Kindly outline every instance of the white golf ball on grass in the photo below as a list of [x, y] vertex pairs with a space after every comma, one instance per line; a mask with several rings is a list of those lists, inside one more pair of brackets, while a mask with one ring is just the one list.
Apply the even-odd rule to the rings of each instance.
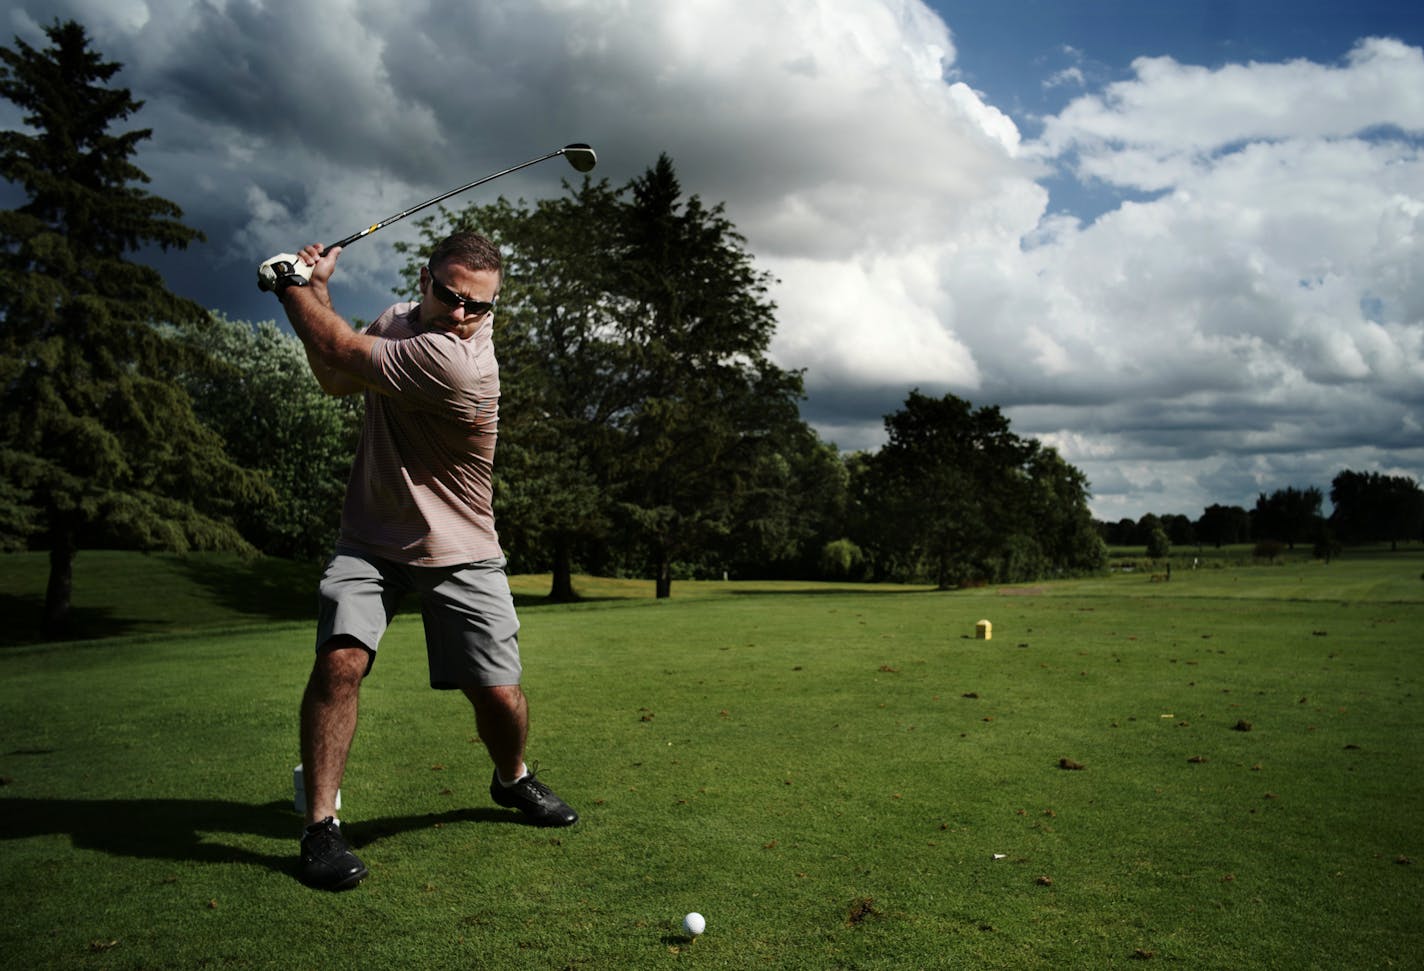
[[684, 932], [690, 937], [696, 937], [700, 935], [705, 931], [706, 923], [704, 917], [699, 913], [695, 912], [691, 912], [684, 917], [682, 925]]

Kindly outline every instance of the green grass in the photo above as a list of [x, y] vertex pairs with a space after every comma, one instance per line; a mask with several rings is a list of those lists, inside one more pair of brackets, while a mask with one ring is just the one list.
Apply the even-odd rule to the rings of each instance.
[[[487, 800], [489, 769], [464, 701], [426, 688], [419, 619], [398, 618], [364, 693], [361, 725], [343, 789], [347, 826], [372, 874], [358, 890], [336, 896], [308, 891], [292, 878], [298, 820], [290, 809], [296, 707], [311, 654], [310, 622], [259, 621], [251, 602], [168, 566], [161, 584], [132, 580], [133, 601], [103, 608], [153, 625], [186, 597], [213, 630], [0, 649], [0, 945], [10, 967], [984, 968], [1137, 966], [1140, 958], [1193, 968], [1420, 967], [1423, 950], [1424, 719], [1419, 715], [1424, 554], [1175, 570], [1169, 584], [1139, 574], [955, 592], [809, 585], [675, 584], [672, 601], [653, 601], [650, 584], [579, 579], [583, 605], [537, 606], [548, 578], [519, 578], [532, 756], [584, 818], [570, 831], [531, 830]], [[678, 926], [689, 909], [708, 916], [708, 933], [689, 943]], [[136, 574], [162, 560], [119, 557], [115, 572]], [[977, 620], [993, 621], [992, 640], [973, 639]]]

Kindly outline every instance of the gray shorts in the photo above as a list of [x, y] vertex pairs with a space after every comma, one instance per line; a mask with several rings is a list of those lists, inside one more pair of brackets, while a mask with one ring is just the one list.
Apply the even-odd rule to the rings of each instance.
[[334, 636], [352, 636], [369, 650], [373, 664], [379, 643], [404, 594], [415, 593], [420, 597], [425, 631], [431, 688], [443, 689], [519, 684], [522, 672], [517, 637], [519, 625], [504, 568], [507, 560], [500, 558], [448, 567], [414, 567], [348, 549], [338, 549], [329, 561], [319, 586], [320, 607], [316, 650], [320, 651]]

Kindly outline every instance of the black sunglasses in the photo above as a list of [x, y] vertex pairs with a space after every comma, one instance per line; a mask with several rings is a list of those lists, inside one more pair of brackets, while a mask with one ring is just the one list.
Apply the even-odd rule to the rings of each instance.
[[468, 317], [478, 318], [484, 316], [494, 309], [497, 300], [483, 301], [462, 297], [440, 282], [427, 264], [425, 268], [431, 282], [432, 295], [442, 303], [451, 308], [462, 307]]

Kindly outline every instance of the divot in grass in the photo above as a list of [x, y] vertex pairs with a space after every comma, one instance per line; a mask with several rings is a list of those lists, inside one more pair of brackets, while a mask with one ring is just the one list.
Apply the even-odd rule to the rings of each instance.
[[873, 917], [881, 916], [880, 911], [874, 906], [875, 902], [872, 897], [862, 897], [852, 901], [847, 910], [845, 923], [849, 926], [858, 926]]

